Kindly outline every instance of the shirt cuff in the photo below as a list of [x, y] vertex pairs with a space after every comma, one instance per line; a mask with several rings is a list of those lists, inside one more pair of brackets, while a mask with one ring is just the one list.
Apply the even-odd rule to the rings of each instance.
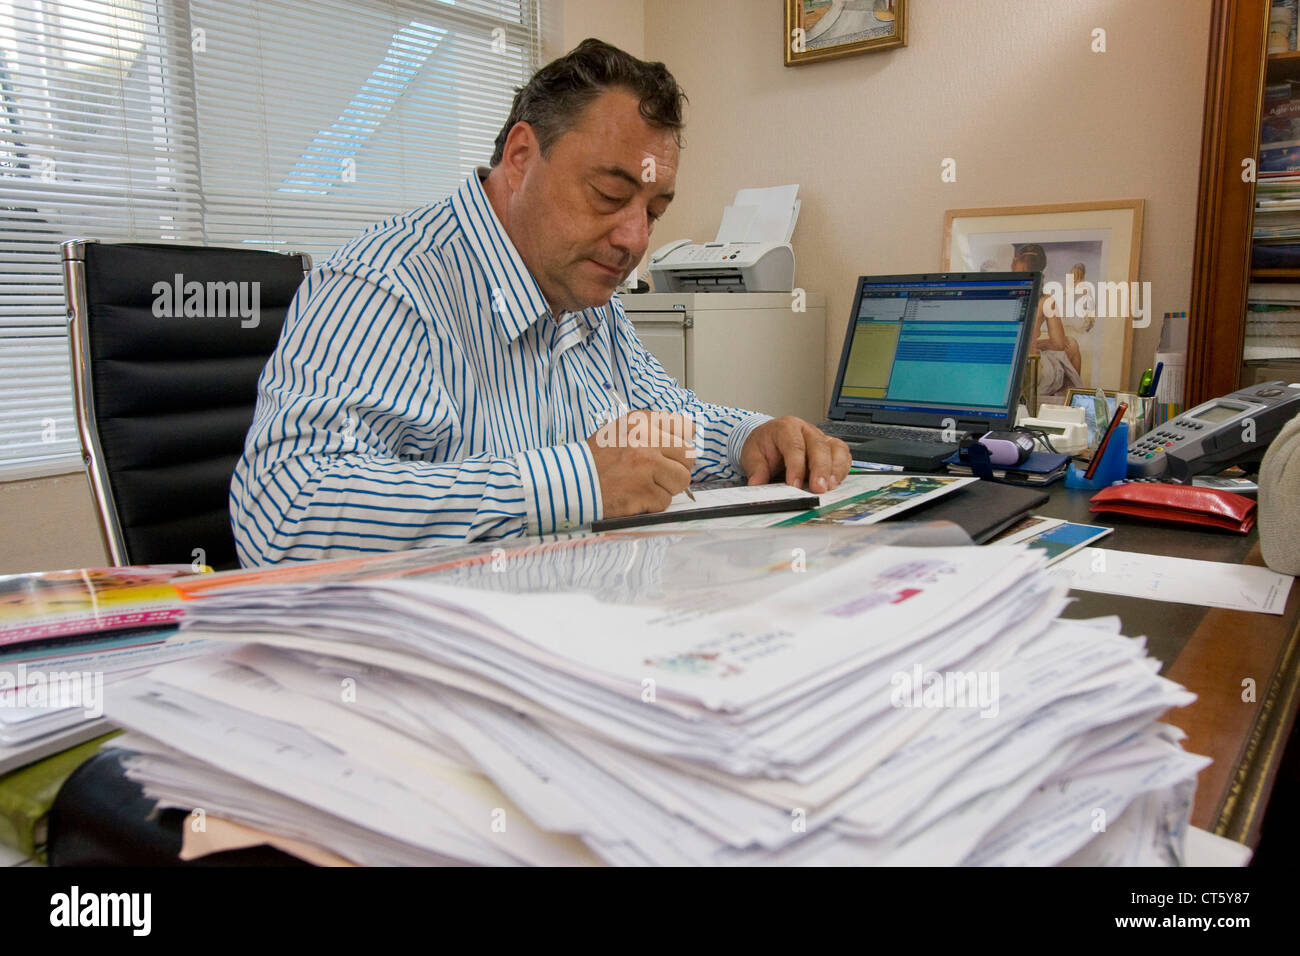
[[515, 456], [519, 467], [526, 512], [526, 534], [542, 535], [572, 530], [592, 522], [600, 517], [602, 505], [598, 477], [590, 449], [584, 440], [520, 452]]
[[727, 454], [733, 468], [739, 475], [747, 477], [745, 472], [740, 463], [741, 454], [746, 441], [754, 430], [772, 419], [772, 417], [761, 413], [753, 413], [741, 421], [732, 432], [727, 442]]

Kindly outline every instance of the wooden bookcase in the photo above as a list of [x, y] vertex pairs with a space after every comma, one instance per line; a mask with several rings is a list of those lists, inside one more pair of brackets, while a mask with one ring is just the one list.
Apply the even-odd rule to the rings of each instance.
[[1255, 182], [1244, 175], [1246, 159], [1258, 159], [1264, 85], [1284, 79], [1300, 80], [1300, 52], [1266, 54], [1270, 0], [1214, 0], [1212, 9], [1190, 315], [1186, 401], [1189, 406], [1232, 391], [1254, 380], [1243, 359], [1247, 292], [1250, 281], [1300, 281], [1300, 269], [1251, 269], [1251, 256]]
[[[1247, 291], [1251, 276], [1251, 248], [1255, 186], [1253, 177], [1244, 176], [1246, 160], [1258, 158], [1263, 90], [1268, 75], [1267, 36], [1270, 0], [1214, 0], [1212, 7], [1192, 285], [1185, 403], [1191, 406], [1237, 389], [1243, 375], [1243, 351]], [[1300, 72], [1300, 54], [1277, 55], [1273, 70]]]

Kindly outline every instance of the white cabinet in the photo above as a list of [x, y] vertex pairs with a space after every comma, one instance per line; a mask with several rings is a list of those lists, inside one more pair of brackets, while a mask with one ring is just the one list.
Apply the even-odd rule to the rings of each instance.
[[825, 300], [823, 295], [807, 293], [804, 311], [794, 311], [791, 293], [656, 293], [622, 295], [620, 299], [641, 341], [677, 381], [707, 401], [776, 415], [793, 414], [816, 423], [826, 418], [825, 375]]

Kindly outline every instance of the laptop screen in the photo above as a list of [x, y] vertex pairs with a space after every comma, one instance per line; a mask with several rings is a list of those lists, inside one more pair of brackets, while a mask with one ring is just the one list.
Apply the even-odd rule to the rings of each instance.
[[831, 418], [862, 417], [876, 421], [930, 424], [944, 417], [1009, 425], [1014, 418], [1024, 362], [1038, 305], [1040, 273], [977, 273], [859, 278], [831, 408]]

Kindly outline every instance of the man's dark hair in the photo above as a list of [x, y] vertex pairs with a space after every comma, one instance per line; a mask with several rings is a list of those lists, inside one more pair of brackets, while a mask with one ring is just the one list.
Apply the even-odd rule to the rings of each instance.
[[601, 94], [611, 88], [624, 88], [639, 98], [639, 114], [651, 127], [672, 130], [680, 147], [685, 95], [663, 63], [643, 61], [603, 41], [588, 37], [567, 54], [542, 67], [515, 96], [510, 114], [496, 139], [491, 165], [495, 167], [502, 159], [505, 142], [510, 131], [517, 122], [528, 122], [537, 137], [543, 157], [547, 155], [557, 139], [575, 126], [586, 107]]

